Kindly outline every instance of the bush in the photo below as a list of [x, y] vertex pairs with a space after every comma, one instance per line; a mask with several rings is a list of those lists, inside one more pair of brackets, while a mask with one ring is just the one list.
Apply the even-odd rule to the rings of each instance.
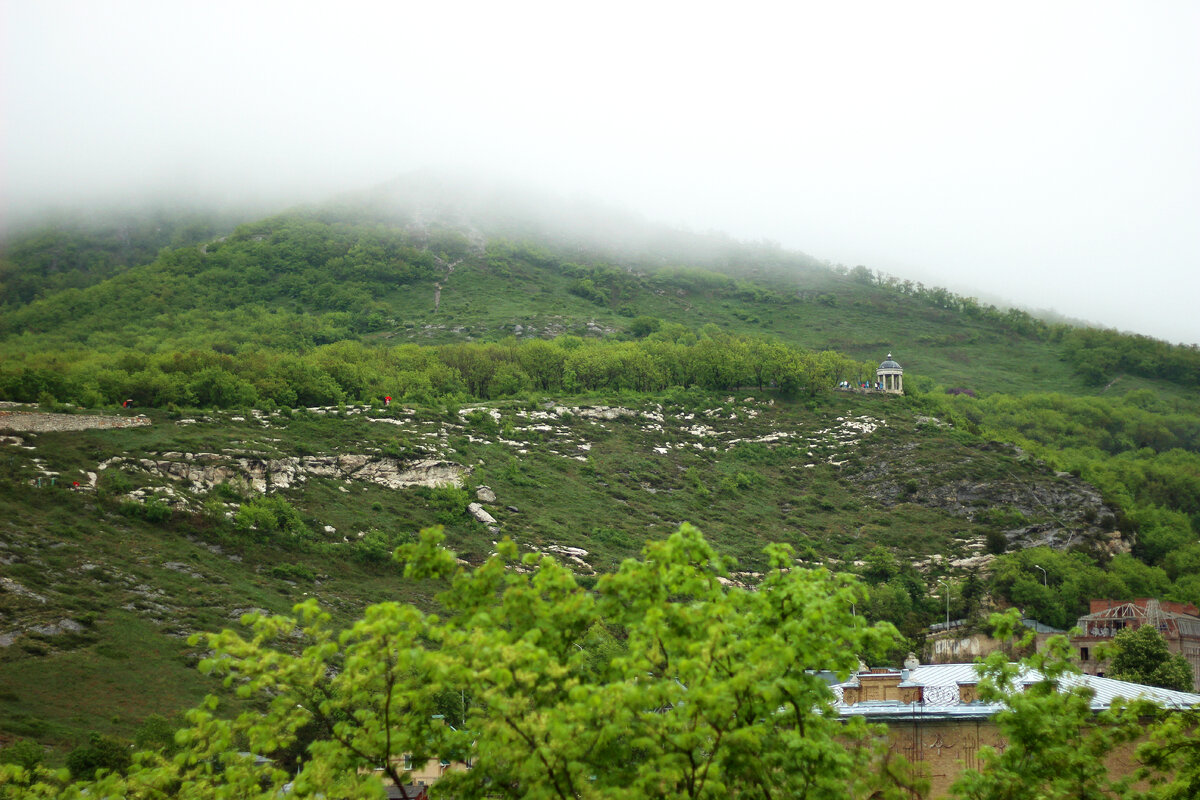
[[244, 498], [242, 494], [238, 489], [227, 482], [222, 482], [214, 486], [212, 490], [211, 495], [223, 501], [232, 502], [241, 502]]
[[163, 716], [152, 713], [134, 733], [134, 742], [138, 750], [159, 752], [168, 757], [173, 754], [179, 749], [174, 737], [175, 730], [171, 723]]
[[630, 333], [637, 338], [643, 338], [661, 329], [662, 323], [660, 319], [650, 316], [640, 316], [632, 320], [630, 327]]
[[18, 740], [11, 745], [0, 749], [0, 764], [15, 764], [27, 770], [31, 770], [43, 761], [45, 750], [34, 742], [27, 740]]
[[156, 497], [147, 501], [143, 509], [143, 513], [146, 520], [153, 523], [159, 523], [170, 519], [172, 515], [172, 510], [164, 501]]
[[436, 516], [439, 522], [446, 524], [454, 523], [465, 514], [470, 500], [470, 495], [466, 490], [451, 486], [432, 489], [430, 496], [431, 502], [436, 511]]
[[110, 469], [101, 473], [99, 484], [100, 490], [106, 493], [117, 495], [125, 494], [132, 490], [133, 486], [131, 481], [127, 475], [118, 469]]
[[1007, 549], [1007, 538], [1003, 530], [993, 529], [987, 532], [985, 542], [986, 549], [989, 554], [1000, 555], [1004, 553]]
[[268, 541], [274, 539], [284, 539], [298, 542], [311, 540], [314, 536], [294, 507], [283, 498], [271, 496], [261, 496], [241, 505], [235, 517], [235, 523], [242, 531], [255, 534], [259, 541]]
[[312, 571], [303, 565], [295, 564], [278, 564], [271, 567], [270, 572], [271, 576], [279, 579], [296, 582], [304, 581], [309, 582], [315, 582], [316, 578]]
[[352, 554], [354, 559], [367, 564], [385, 565], [392, 562], [392, 555], [399, 542], [396, 536], [378, 530], [372, 529], [356, 542]]
[[90, 734], [88, 744], [72, 750], [67, 756], [66, 765], [73, 779], [78, 780], [93, 780], [96, 776], [97, 771], [102, 769], [122, 773], [131, 765], [130, 747], [119, 740], [103, 736], [94, 732]]

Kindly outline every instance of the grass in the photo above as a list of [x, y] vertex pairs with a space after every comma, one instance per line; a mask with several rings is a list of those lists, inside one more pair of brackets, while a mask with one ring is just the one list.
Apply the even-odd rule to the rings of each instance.
[[[272, 418], [266, 428], [232, 411], [190, 415], [197, 423], [183, 426], [163, 412], [150, 412], [155, 424], [141, 428], [33, 436], [36, 452], [7, 448], [0, 456], [0, 542], [9, 561], [4, 574], [47, 600], [44, 604], [11, 592], [0, 593], [0, 633], [71, 618], [86, 624], [82, 635], [26, 637], [0, 653], [0, 731], [66, 747], [92, 730], [128, 736], [148, 713], [175, 714], [217, 686], [190, 668], [196, 654], [184, 643], [186, 634], [235, 626], [242, 610], [258, 608], [281, 614], [314, 595], [344, 625], [370, 603], [389, 598], [432, 607], [438, 586], [404, 580], [388, 554], [424, 526], [445, 523], [448, 545], [473, 564], [487, 558], [498, 535], [430, 489], [390, 490], [372, 483], [316, 477], [280, 493], [316, 535], [315, 543], [261, 542], [201, 510], [200, 500], [157, 523], [121, 513], [119, 493], [137, 486], [169, 485], [187, 495], [189, 487], [134, 469], [104, 471], [107, 494], [32, 487], [33, 457], [68, 476], [115, 455], [145, 457], [152, 453], [266, 450], [272, 455], [386, 453], [443, 458], [469, 467], [465, 497], [486, 484], [498, 497], [487, 509], [524, 551], [560, 544], [584, 548], [595, 571], [606, 572], [685, 521], [696, 522], [720, 551], [751, 571], [763, 566], [762, 546], [778, 540], [837, 569], [846, 569], [880, 543], [904, 560], [963, 555], [990, 527], [916, 502], [921, 492], [902, 486], [893, 501], [863, 489], [892, 481], [885, 467], [892, 463], [921, 488], [955, 481], [1054, 480], [1048, 469], [959, 431], [916, 425], [919, 403], [891, 398], [837, 394], [800, 401], [679, 390], [660, 397], [554, 398], [565, 406], [617, 405], [665, 414], [661, 427], [643, 415], [594, 420], [585, 410], [546, 422], [531, 419], [540, 404], [521, 400], [495, 404], [502, 419], [474, 435], [441, 408], [417, 409], [403, 427], [368, 422], [361, 416], [298, 414]], [[854, 448], [809, 442], [807, 437], [862, 414], [888, 423]], [[793, 437], [775, 444], [747, 441], [780, 431]], [[213, 492], [224, 502], [238, 502], [236, 489]], [[688, 428], [705, 424], [716, 434], [696, 437]], [[424, 437], [446, 426], [447, 437]]]

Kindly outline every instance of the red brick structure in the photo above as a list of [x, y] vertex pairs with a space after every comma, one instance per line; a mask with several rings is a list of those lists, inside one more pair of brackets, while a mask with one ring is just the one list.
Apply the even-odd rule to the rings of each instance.
[[1090, 600], [1090, 613], [1078, 619], [1078, 625], [1083, 633], [1072, 641], [1081, 668], [1086, 674], [1103, 676], [1108, 663], [1097, 658], [1097, 646], [1111, 643], [1114, 636], [1122, 630], [1139, 628], [1145, 625], [1153, 625], [1163, 636], [1171, 653], [1182, 654], [1191, 666], [1194, 686], [1200, 685], [1200, 609], [1190, 604], [1143, 598], [1130, 601], [1119, 601], [1096, 599]]

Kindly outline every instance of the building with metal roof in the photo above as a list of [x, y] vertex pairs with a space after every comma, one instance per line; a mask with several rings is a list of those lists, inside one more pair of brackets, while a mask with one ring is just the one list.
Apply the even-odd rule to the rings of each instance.
[[[931, 664], [918, 666], [914, 669], [874, 669], [857, 673], [844, 682], [832, 685], [839, 713], [848, 716], [885, 717], [893, 713], [906, 717], [919, 716], [932, 718], [944, 715], [952, 717], [989, 717], [1003, 706], [979, 700], [976, 688], [980, 680], [976, 664]], [[1108, 709], [1117, 698], [1148, 700], [1167, 708], [1188, 708], [1200, 706], [1200, 693], [1183, 692], [1085, 674], [1063, 676], [1058, 684], [1065, 689], [1083, 686], [1093, 691], [1092, 708], [1097, 711]], [[1044, 676], [1036, 670], [1024, 669], [1016, 685], [1023, 686], [1041, 682]]]
[[[835, 709], [842, 717], [858, 717], [887, 726], [892, 749], [914, 763], [924, 762], [929, 770], [932, 798], [946, 794], [953, 781], [963, 769], [979, 767], [978, 752], [983, 744], [1001, 750], [1008, 745], [991, 718], [1005, 706], [980, 700], [976, 689], [981, 679], [976, 664], [917, 664], [908, 669], [862, 669], [845, 681], [831, 686], [836, 698]], [[1091, 706], [1096, 713], [1110, 708], [1117, 698], [1148, 700], [1171, 709], [1200, 707], [1200, 694], [1158, 688], [1091, 675], [1069, 675], [1059, 679], [1060, 690], [1083, 686], [1093, 691]], [[1135, 768], [1129, 753], [1117, 753], [1108, 767], [1116, 774], [1125, 774]], [[1043, 675], [1034, 669], [1022, 669], [1016, 683], [1018, 689], [1043, 681]]]

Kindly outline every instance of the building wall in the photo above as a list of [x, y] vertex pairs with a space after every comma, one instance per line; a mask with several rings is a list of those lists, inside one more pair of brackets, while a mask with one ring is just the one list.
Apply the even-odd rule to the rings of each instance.
[[[925, 764], [930, 782], [930, 793], [926, 796], [932, 799], [946, 796], [952, 783], [964, 769], [979, 769], [978, 749], [982, 746], [989, 746], [1001, 752], [1007, 747], [1007, 741], [989, 719], [930, 721], [894, 719], [886, 722], [892, 752], [903, 756], [911, 762]], [[1135, 744], [1130, 744], [1110, 753], [1108, 767], [1112, 778], [1127, 775], [1136, 769], [1137, 763], [1134, 757]]]
[[[949, 634], [943, 633], [928, 637], [926, 641], [925, 663], [939, 664], [969, 663], [985, 658], [993, 652], [1002, 651], [1012, 656], [1018, 656], [1009, 642], [996, 639], [982, 633], [978, 633], [967, 636], [956, 636], [953, 632]], [[1055, 634], [1047, 633], [1036, 633], [1032, 647], [1039, 652], [1043, 651], [1048, 640]]]

